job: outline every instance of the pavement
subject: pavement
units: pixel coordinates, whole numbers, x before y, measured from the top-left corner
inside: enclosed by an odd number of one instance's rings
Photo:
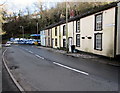
[[[37,46],[37,48],[47,49],[47,50],[60,53],[68,56],[72,56],[73,57],[86,59],[97,60],[97,62],[98,62],[106,64],[114,66],[118,66],[119,68],[120,64],[120,59],[114,59],[102,56],[92,54],[88,54],[83,52],[77,53],[66,53],[66,51],[62,50],[60,50],[52,48],[47,47]],[[100,61],[98,61],[98,60],[99,60]]]
[[[117,66],[113,66],[104,64],[102,64],[96,60],[86,58],[75,58],[70,56],[64,55],[58,52],[54,52],[45,48],[42,47],[36,48],[36,46],[13,45],[12,47],[9,47],[7,51],[5,57],[7,61],[8,59],[7,63],[13,74],[17,80],[23,87],[26,91],[111,91],[118,91],[118,70],[119,70]]]

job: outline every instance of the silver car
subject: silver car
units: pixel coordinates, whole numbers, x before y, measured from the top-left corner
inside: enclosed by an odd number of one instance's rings
[[[5,45],[5,47],[10,47],[11,45],[11,43],[7,42]]]

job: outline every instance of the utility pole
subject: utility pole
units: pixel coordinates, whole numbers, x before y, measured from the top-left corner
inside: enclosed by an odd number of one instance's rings
[[[24,39],[24,27],[22,25],[23,37]]]
[[[37,23],[37,36],[38,34],[38,21]],[[38,40],[38,35],[37,38]]]
[[[37,14],[36,19],[36,24],[37,28],[36,29],[37,33],[36,31],[37,37],[37,42],[38,44],[38,39],[40,39],[38,33],[39,35],[39,19],[41,16],[40,15],[38,16]]]
[[[23,37],[24,39],[24,27],[22,26],[19,27],[22,29]]]
[[[68,52],[68,9],[67,0],[66,1],[66,44],[67,54]]]

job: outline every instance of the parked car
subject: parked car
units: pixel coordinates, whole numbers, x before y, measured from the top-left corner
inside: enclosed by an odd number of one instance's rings
[[[37,40],[35,39],[33,40],[35,45],[40,45],[40,40]]]
[[[34,40],[28,40],[27,39],[26,44],[33,45],[34,44]]]
[[[39,39],[38,41],[37,39],[38,45],[41,45],[41,43]]]
[[[7,42],[5,45],[5,47],[10,47],[11,45],[11,43]]]
[[[25,44],[25,41],[21,40],[18,40],[18,44]]]
[[[12,44],[14,42],[8,41],[6,42]]]
[[[14,44],[18,44],[18,41],[16,40],[13,41]]]

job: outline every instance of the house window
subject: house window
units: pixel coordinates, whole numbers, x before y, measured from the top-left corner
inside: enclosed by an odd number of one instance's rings
[[[55,27],[55,36],[57,36],[57,27]]]
[[[63,46],[65,49],[66,45],[66,39],[63,39]]]
[[[50,47],[50,38],[48,38],[48,44]]]
[[[63,36],[67,35],[66,34],[66,25],[64,25],[63,28]]]
[[[98,33],[96,34],[95,35],[95,41],[94,46],[96,50],[102,50],[102,33]]]
[[[57,37],[55,40],[55,46],[57,46]]]
[[[95,31],[101,31],[102,29],[102,13],[95,15]]]
[[[79,47],[80,47],[80,34],[77,34],[76,37],[76,46]]]
[[[80,20],[76,21],[76,32],[79,33],[80,31]]]

